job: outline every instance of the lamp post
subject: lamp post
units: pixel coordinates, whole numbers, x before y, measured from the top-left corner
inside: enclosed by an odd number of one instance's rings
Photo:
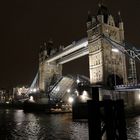
[[[113,66],[114,70],[114,83],[115,87],[117,83],[116,82],[116,74],[115,71],[116,73],[115,67],[116,69],[115,64],[116,66],[115,60],[114,58],[114,68]],[[119,50],[115,48],[112,48],[112,52],[117,53],[119,53]],[[112,60],[113,60],[113,59],[112,58]]]

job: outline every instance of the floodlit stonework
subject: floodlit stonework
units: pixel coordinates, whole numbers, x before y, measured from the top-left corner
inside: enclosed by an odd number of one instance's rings
[[[48,63],[44,61],[44,62],[41,63],[39,67],[39,82],[40,80],[39,84],[40,90],[43,91],[47,90],[48,87],[53,79],[53,78],[57,78],[56,79],[62,75],[62,65],[58,65],[54,62],[55,63]]]
[[[125,55],[121,52],[112,47],[112,45],[102,38],[102,35],[104,35],[119,43],[123,44],[124,38],[124,32],[123,23],[120,16],[120,13],[118,13],[118,19],[117,24],[115,21],[112,15],[111,15],[106,7],[102,5],[100,5],[97,17],[92,17],[89,12],[87,23],[88,46],[89,50],[89,60],[90,80],[91,84],[96,85],[94,84],[99,84],[113,87],[113,85],[118,84],[125,84],[127,83],[126,64]],[[117,83],[113,83],[114,80]]]
[[[48,63],[46,60],[49,56],[50,58],[52,54],[53,56],[53,52],[54,54],[56,50],[53,47],[51,43],[50,45],[50,41],[49,43],[44,45],[44,46],[40,48],[39,59],[39,87],[40,91],[48,91],[49,86],[54,79],[58,79],[61,75],[62,77],[62,65],[56,63],[56,61]]]

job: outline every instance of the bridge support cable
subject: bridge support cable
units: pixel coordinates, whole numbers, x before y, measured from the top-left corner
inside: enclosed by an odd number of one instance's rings
[[[119,50],[121,52],[129,57],[129,66],[130,64],[129,73],[128,79],[129,79],[131,83],[136,84],[137,84],[137,80],[136,65],[136,61],[137,59],[140,64],[140,50],[136,49],[136,47],[128,45],[128,43],[125,43],[121,44],[115,41],[104,35],[103,34],[103,38],[108,42],[115,48]]]
[[[50,94],[50,99],[54,101],[59,102],[62,100],[63,100],[63,98],[67,91],[67,89],[70,89],[72,84],[73,84],[74,81],[70,78],[68,77],[63,77],[53,89],[50,93],[49,96]]]
[[[62,76],[55,82],[56,83],[52,85],[49,89],[48,94],[51,92],[52,92],[52,91],[62,79],[64,77]]]
[[[27,95],[31,92],[33,91],[31,90],[38,88],[38,71],[30,87],[29,88],[28,92],[27,90]]]
[[[131,49],[132,52],[133,51],[133,56],[131,56],[130,52],[129,54],[130,49],[127,49],[127,46],[125,44],[121,44],[115,41],[104,35],[103,34],[103,39],[104,39],[112,45],[113,47],[117,49],[121,52],[125,54],[129,57],[135,60],[137,58],[140,63],[140,56],[139,58],[140,54],[139,56],[134,50]]]
[[[30,87],[31,88],[35,88],[38,82],[38,71]]]

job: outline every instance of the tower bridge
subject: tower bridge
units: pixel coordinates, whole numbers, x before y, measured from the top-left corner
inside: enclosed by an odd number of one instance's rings
[[[71,61],[86,55],[90,56],[89,57],[89,70],[90,74],[89,79],[90,85],[101,85],[103,89],[114,89],[117,91],[124,91],[130,89],[139,89],[140,87],[138,83],[137,77],[136,60],[140,61],[140,50],[136,49],[136,47],[129,44],[125,42],[124,33],[124,27],[120,12],[118,14],[116,21],[113,16],[109,13],[108,9],[104,5],[100,5],[96,16],[91,16],[89,12],[88,17],[86,25],[87,25],[87,38],[84,38],[65,47],[61,46],[57,51],[53,46],[53,42],[48,42],[48,44],[44,44],[41,48],[39,55],[39,70],[37,75],[32,84],[31,89],[37,87],[40,93],[42,92],[46,92],[52,100],[57,100],[61,101],[62,98],[67,97],[68,99],[69,92],[65,91],[68,89],[66,87],[73,89],[75,89],[75,83],[77,79],[73,77],[63,77],[62,70],[63,64]],[[86,81],[88,81],[86,77],[82,78]],[[127,59],[129,63],[125,60]]]

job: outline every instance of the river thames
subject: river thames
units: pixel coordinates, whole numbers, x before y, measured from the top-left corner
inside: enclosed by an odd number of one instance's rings
[[[0,109],[0,140],[88,140],[88,126],[87,122],[74,122],[73,123],[71,114],[48,114],[50,115],[44,114],[24,113],[23,110],[18,110]],[[140,116],[139,116],[127,119],[127,126],[128,140],[140,140]]]

